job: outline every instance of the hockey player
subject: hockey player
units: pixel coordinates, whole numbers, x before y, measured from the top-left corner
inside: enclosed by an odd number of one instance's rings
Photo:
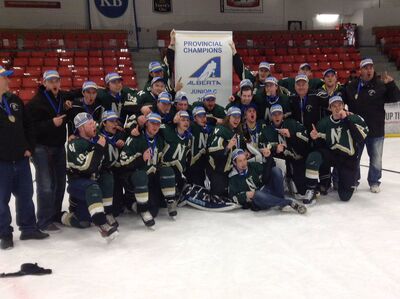
[[[122,124],[124,124],[127,118],[133,114],[137,115],[139,113],[138,98],[137,100],[138,95],[137,90],[124,86],[122,77],[117,73],[108,73],[105,77],[106,89],[98,89],[98,98],[100,103],[104,108],[106,110],[112,110],[116,112],[119,117]]]
[[[306,189],[305,184],[305,160],[309,152],[309,141],[308,134],[305,128],[302,124],[291,118],[284,118],[283,109],[279,104],[276,104],[271,107],[271,117],[272,119],[269,125],[265,127],[260,138],[260,148],[266,148],[270,150],[273,157],[280,158],[286,161],[286,166],[289,190],[294,194],[297,193],[301,196],[305,194]]]
[[[82,86],[82,93],[83,97],[75,98],[72,104],[72,108],[67,111],[68,129],[68,135],[73,136],[75,129],[73,125],[73,121],[76,115],[81,112],[85,112],[90,114],[96,122],[100,122],[102,113],[104,109],[103,108],[97,99],[97,92],[98,88],[96,83],[91,81],[85,81]]]
[[[239,107],[241,109],[242,113],[244,112],[244,108],[251,104],[252,103],[253,97],[253,86],[252,82],[248,79],[243,79],[240,83],[240,89],[237,95],[231,95],[229,99],[230,103],[226,106],[226,110],[233,106]]]
[[[262,210],[267,210],[274,207],[283,208],[288,205],[300,214],[304,214],[307,210],[305,206],[292,199],[288,199],[284,197],[283,175],[281,170],[275,166],[275,162],[270,156],[264,164],[254,162],[248,163],[245,152],[240,149],[236,149],[232,155],[233,169],[229,175],[229,195],[240,203],[244,209],[250,208],[255,211]]]
[[[247,144],[251,144],[253,147],[258,148],[259,141],[262,131],[265,126],[265,122],[262,120],[257,120],[257,113],[256,106],[255,104],[251,104],[244,108],[244,116],[242,128],[243,128],[243,134]]]
[[[121,165],[126,171],[130,173],[130,183],[132,184],[137,204],[137,210],[147,228],[155,225],[154,217],[157,215],[160,207],[166,205],[160,200],[164,197],[170,211],[173,213],[176,199],[175,196],[175,175],[172,168],[163,166],[161,164],[162,151],[165,145],[165,143],[159,132],[161,124],[161,116],[155,113],[151,113],[146,116],[145,128],[138,137],[132,136],[128,137],[122,150],[120,156],[120,161]]]
[[[359,116],[355,114],[351,114],[344,110],[344,104],[341,96],[335,96],[329,99],[329,106],[333,114],[324,118],[318,123],[317,127],[312,125],[313,129],[310,134],[311,138],[316,142],[317,150],[309,154],[306,161],[306,167],[307,189],[305,203],[313,203],[313,199],[319,175],[319,170],[322,164],[336,167],[338,174],[338,192],[340,200],[347,201],[352,197],[356,182],[358,146],[366,137],[368,133],[368,129],[363,119]]]
[[[150,113],[151,111],[151,107],[157,102],[158,96],[158,95],[166,90],[166,84],[164,78],[160,77],[154,77],[151,81],[151,87],[149,91],[145,91],[143,90],[138,93],[138,106],[139,104],[141,114],[146,115]]]
[[[154,106],[151,108],[151,112],[159,114],[161,116],[162,124],[166,125],[167,124],[172,124],[174,116],[172,109],[171,111],[172,105],[172,99],[171,95],[167,92],[163,92],[158,95],[157,103],[152,105]]]
[[[270,119],[270,113],[269,111],[271,106],[275,104],[279,104],[283,107],[285,116],[286,117],[290,116],[291,112],[290,109],[290,105],[288,97],[280,91],[280,87],[278,85],[278,80],[274,77],[271,76],[265,79],[265,87],[259,91],[256,95],[254,95],[253,99],[257,107],[257,113],[258,119],[266,120],[268,123]]]
[[[166,84],[166,90],[169,92],[173,91],[173,87],[172,89],[167,83],[169,79],[169,71],[168,66],[157,61],[153,61],[149,63],[148,70],[149,70],[148,79],[145,85],[142,90],[150,92],[152,88],[152,80],[157,77],[162,78]]]
[[[74,125],[78,132],[76,138],[71,139],[68,143],[67,148],[68,192],[70,195],[70,205],[69,212],[62,213],[61,218],[61,222],[65,225],[80,228],[84,228],[89,227],[92,221],[98,228],[102,237],[112,241],[118,234],[117,224],[112,223],[108,223],[106,214],[112,212],[112,177],[107,175],[100,178],[100,171],[103,165],[106,142],[106,138],[97,136],[96,128],[96,124],[90,114],[81,111],[74,119]]]
[[[206,112],[203,107],[195,107],[193,110],[193,122],[190,128],[190,131],[192,135],[192,145],[190,157],[190,165],[188,169],[186,177],[187,177],[189,183],[205,187],[204,186],[205,178],[205,172],[207,161],[207,144],[210,133],[211,135],[211,130],[207,123]]]
[[[167,125],[161,129],[161,133],[165,141],[165,146],[162,155],[162,165],[172,168],[175,174],[176,188],[176,193],[179,194],[186,182],[184,174],[186,171],[188,163],[188,157],[191,149],[192,135],[189,131],[190,125],[190,115],[185,111],[178,111],[174,120],[175,125]],[[177,201],[173,198],[169,199],[174,201],[169,204],[169,215],[173,217],[177,215],[176,207]]]
[[[228,196],[228,175],[232,168],[232,161],[231,159],[232,153],[235,149],[245,147],[242,128],[241,127],[241,112],[239,108],[235,107],[231,107],[228,111],[223,124],[215,127],[211,136],[209,139],[208,151],[209,155],[207,174],[211,184],[211,194],[219,196]]]
[[[107,202],[111,206],[109,198],[113,198],[112,204],[113,212],[107,214],[107,218],[110,225],[117,222],[112,218],[113,214],[117,215],[122,211],[124,206],[123,197],[124,176],[120,168],[119,158],[120,152],[125,143],[124,139],[125,139],[124,133],[118,130],[119,122],[118,116],[113,110],[103,111],[99,132],[99,135],[104,137],[107,141],[105,151],[105,155],[101,170],[101,178],[112,175],[113,189],[107,189],[111,190],[111,194],[103,195],[103,197],[109,200],[103,199],[103,202]],[[111,179],[108,180],[110,183]]]
[[[202,101],[200,101],[193,103],[193,107],[199,106],[203,106],[207,114],[207,123],[209,126],[214,127],[217,125],[221,125],[223,122],[226,114],[224,108],[216,103],[216,95],[212,92],[207,92],[203,97]]]
[[[191,117],[192,114],[191,113],[192,108],[190,104],[186,93],[182,91],[180,91],[176,93],[173,105],[171,109],[171,113],[172,113],[174,117],[175,115],[178,111],[187,111]]]

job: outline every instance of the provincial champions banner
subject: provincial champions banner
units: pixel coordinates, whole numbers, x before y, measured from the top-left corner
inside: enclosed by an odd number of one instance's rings
[[[132,31],[134,30],[134,15],[133,0],[89,0],[90,7],[89,5],[91,29],[114,29]]]
[[[206,31],[176,31],[175,58],[175,83],[182,77],[183,89],[186,92],[191,103],[202,98],[206,92],[211,91],[216,93],[217,103],[224,106],[228,103],[228,99],[232,92],[232,51],[229,44],[232,40],[232,32]]]

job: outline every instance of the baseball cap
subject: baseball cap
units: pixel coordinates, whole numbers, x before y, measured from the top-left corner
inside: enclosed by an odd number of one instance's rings
[[[108,84],[110,82],[114,80],[122,80],[122,78],[118,73],[112,72],[113,73],[108,73],[105,77],[105,83]]]
[[[343,102],[343,100],[341,96],[334,96],[330,98],[329,101],[329,106],[333,103],[337,101],[339,101]]]
[[[4,67],[0,66],[0,76],[5,77],[11,76],[14,72],[15,71],[10,70],[6,70]]]
[[[160,77],[154,77],[151,81],[151,85],[152,85],[157,82],[160,81],[162,81],[165,85],[165,81],[164,78]]]
[[[258,69],[265,68],[269,70],[270,70],[270,64],[267,62],[260,62]]]
[[[197,106],[195,107],[194,107],[192,112],[193,116],[194,117],[198,115],[206,115],[206,112],[204,108],[205,107]]]
[[[362,60],[361,60],[360,64],[360,68],[362,68],[368,65],[372,65],[374,64],[372,59],[370,58],[366,58]]]
[[[244,88],[242,87],[247,87],[247,86],[251,88],[253,88],[253,86],[252,82],[248,79],[243,79],[240,83],[240,89]]]
[[[295,77],[295,81],[297,84],[297,82],[302,80],[308,82],[309,82],[309,80],[307,76],[308,75],[303,74],[299,74]]]
[[[232,106],[234,107],[230,107],[227,112],[227,116],[241,116],[241,111],[238,107]]]
[[[167,92],[163,91],[165,92],[161,92],[158,96],[158,101],[162,103],[171,104],[171,95]]]
[[[74,125],[76,129],[82,126],[88,122],[89,121],[93,119],[91,115],[89,113],[83,112],[79,112],[74,118]]]
[[[277,104],[273,105],[272,105],[270,109],[270,113],[273,114],[276,112],[280,112],[283,113],[283,109],[281,105]]]
[[[48,70],[43,73],[43,80],[48,80],[56,78],[56,79],[60,79],[60,77],[59,73],[55,70]]]
[[[157,123],[161,124],[161,116],[157,113],[149,113],[146,117],[146,121],[152,122],[153,123]]]
[[[118,115],[113,111],[111,110],[107,110],[102,113],[102,120],[100,121],[104,122],[110,120],[117,120],[119,119]]]
[[[155,72],[162,71],[163,69],[160,63],[161,62],[156,61],[152,61],[151,63],[150,61],[148,68],[150,73],[151,72]]]
[[[85,81],[82,86],[82,91],[84,91],[88,89],[93,88],[97,90],[98,88],[96,83],[92,81]]]
[[[272,83],[276,85],[278,85],[278,81],[275,77],[271,76],[270,76],[266,78],[265,83],[265,84],[268,83]]]

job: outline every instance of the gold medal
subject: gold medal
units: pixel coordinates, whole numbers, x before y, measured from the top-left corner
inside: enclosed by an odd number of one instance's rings
[[[8,118],[10,121],[10,122],[14,123],[16,119],[15,118],[13,115],[9,115]]]
[[[358,94],[355,94],[355,98],[357,101],[358,97]]]

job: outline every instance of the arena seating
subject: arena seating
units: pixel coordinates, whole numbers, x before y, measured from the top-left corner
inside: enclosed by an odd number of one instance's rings
[[[391,61],[395,62],[398,69],[400,69],[400,26],[391,27],[377,27],[373,28],[373,32],[375,36],[376,40],[376,44],[381,46],[382,51],[388,56]]]
[[[272,74],[279,79],[286,77],[294,77],[297,73],[300,64],[306,62],[311,64],[315,77],[321,77],[324,70],[331,67],[337,70],[339,81],[345,82],[349,76],[352,69],[357,69],[361,59],[359,51],[356,48],[347,46],[346,35],[344,31],[334,30],[320,30],[316,31],[299,31],[295,32],[285,31],[256,31],[234,32],[233,37],[237,50],[241,57],[246,67],[253,71],[258,70],[258,64],[262,61],[266,61],[272,64]],[[158,31],[157,36],[159,46],[165,49],[169,44],[170,36],[168,31]],[[239,78],[234,72],[233,77],[233,91],[238,90],[238,86],[240,82]]]
[[[124,79],[124,84],[130,87],[137,87],[136,76],[130,53],[127,48],[127,33],[109,33],[102,31],[101,33],[87,32],[23,32],[16,33],[0,32],[0,64],[14,70],[10,85],[13,92],[17,94],[25,101],[31,99],[41,81],[41,77],[44,71],[55,68],[61,74],[61,87],[65,89],[80,88],[85,80],[91,80],[104,87],[104,76],[109,72],[119,72]]]

